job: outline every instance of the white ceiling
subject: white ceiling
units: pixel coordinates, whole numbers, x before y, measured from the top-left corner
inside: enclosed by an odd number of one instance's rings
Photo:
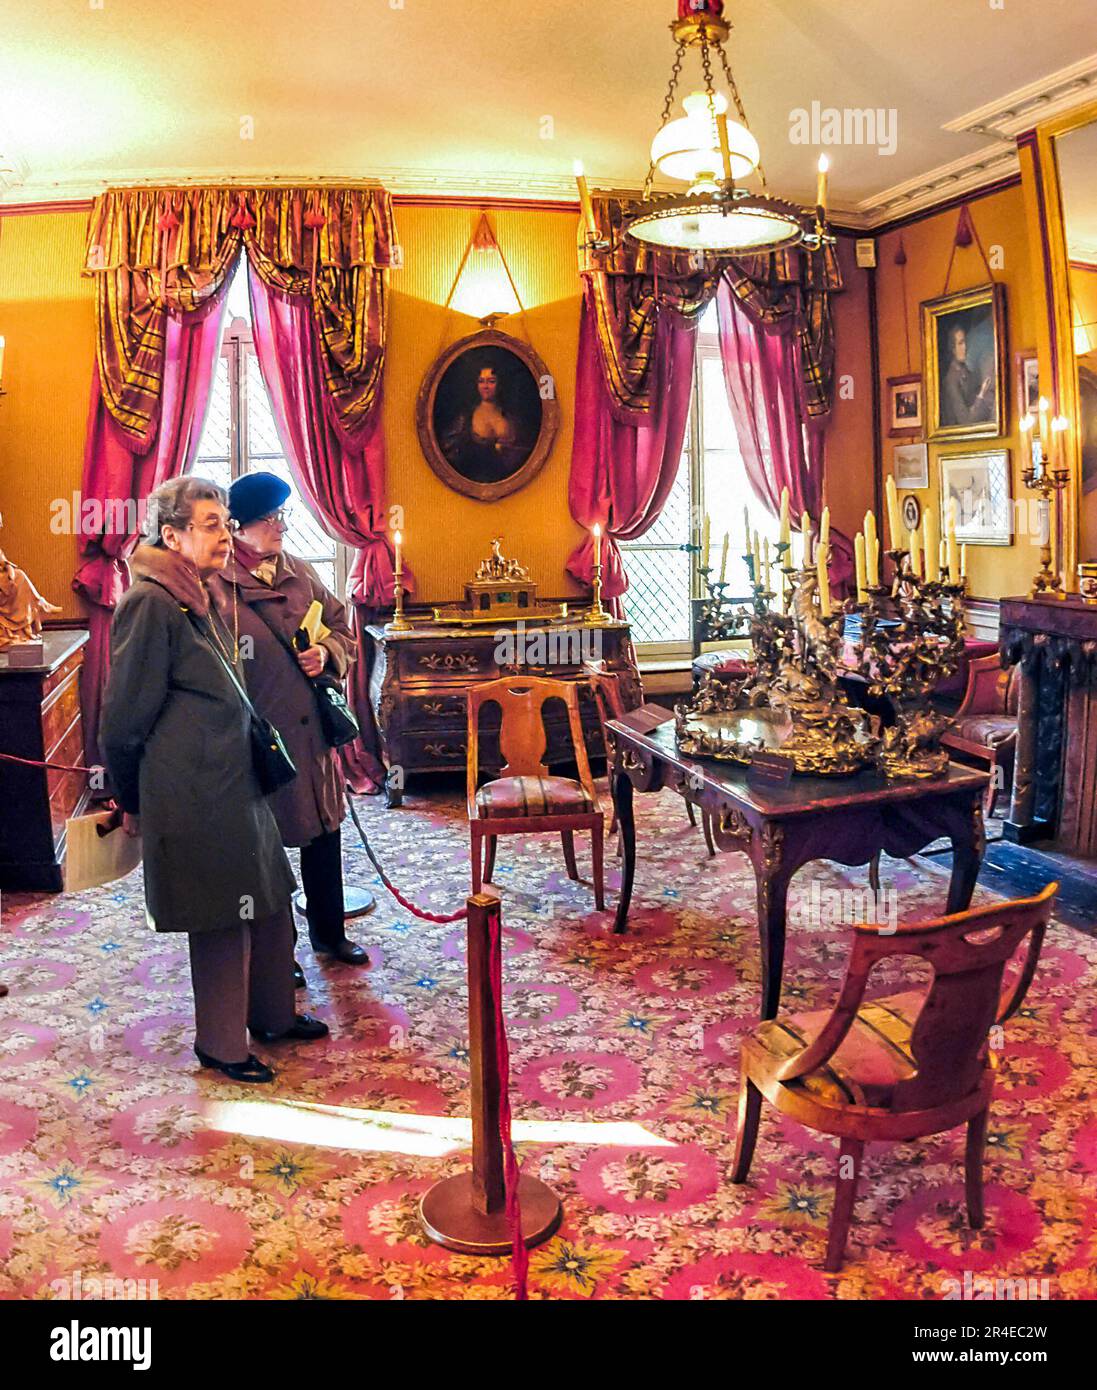
[[[379,177],[393,190],[574,197],[571,160],[581,156],[595,185],[636,187],[646,171],[647,147],[657,126],[673,53],[668,27],[675,0],[319,0],[35,0],[5,6],[0,57],[0,181],[3,201],[86,196],[107,182],[258,177]],[[1063,70],[1097,48],[1092,0],[728,0],[733,68],[775,192],[808,200],[817,148],[790,144],[790,112],[809,106],[894,109],[899,137],[894,155],[855,145],[831,149],[833,204],[865,214],[913,191],[930,171],[953,165],[965,171],[987,155],[987,171],[1013,155],[1001,136],[942,127]],[[1074,89],[1097,95],[1097,53]],[[253,138],[240,138],[249,118]]]

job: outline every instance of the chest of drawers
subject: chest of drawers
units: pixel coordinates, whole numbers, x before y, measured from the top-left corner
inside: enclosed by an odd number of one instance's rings
[[[0,649],[0,752],[40,762],[74,765],[83,764],[83,732],[80,697],[81,665],[88,634],[85,630],[57,629],[43,633],[43,661],[35,667],[13,668]],[[63,883],[66,819],[81,812],[88,798],[86,775],[23,765],[0,759],[0,887],[60,891]]]
[[[458,627],[416,621],[409,632],[388,632],[382,625],[367,628],[372,648],[370,696],[387,770],[386,796],[389,806],[400,805],[404,781],[411,774],[464,771],[467,745],[467,691],[470,686],[511,674],[578,680],[582,722],[590,757],[604,756],[596,705],[589,687],[581,682],[584,659],[600,660],[617,675],[627,708],[640,703],[640,685],[628,624],[611,619],[603,625],[523,623],[522,628]],[[565,763],[572,757],[565,710],[560,701],[546,707],[547,763]],[[499,709],[491,705],[483,713],[480,742],[481,768],[490,773],[501,767],[498,743]]]

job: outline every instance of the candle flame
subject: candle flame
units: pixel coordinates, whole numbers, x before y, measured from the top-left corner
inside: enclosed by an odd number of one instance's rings
[[[593,529],[593,533],[597,538],[602,534],[600,524],[595,522]]]
[[[584,164],[581,159],[577,158],[573,160],[573,173],[576,178],[583,178],[585,171]]]
[[[819,156],[817,167],[819,173],[824,173],[828,172],[830,166],[830,162],[827,154],[823,153]]]
[[[402,534],[399,530],[394,533],[394,543],[398,548],[402,543]]]

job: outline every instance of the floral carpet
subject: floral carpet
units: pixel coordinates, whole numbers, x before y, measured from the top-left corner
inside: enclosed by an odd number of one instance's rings
[[[917,1143],[869,1147],[843,1272],[821,1273],[837,1145],[765,1110],[750,1182],[731,1184],[740,1039],[755,1019],[760,984],[752,875],[743,856],[708,857],[679,800],[669,793],[637,797],[639,865],[629,934],[613,938],[610,914],[595,913],[589,883],[568,881],[557,839],[500,840],[496,880],[503,901],[505,986],[518,1157],[562,1197],[565,1218],[557,1236],[531,1253],[531,1298],[939,1299],[968,1275],[1043,1280],[1052,1299],[1097,1295],[1097,1125],[1091,1096],[1097,1053],[1097,943],[1071,927],[1053,926],[1023,1013],[1009,1024],[988,1141],[986,1228],[969,1231],[963,1211],[963,1130]],[[417,1200],[431,1184],[468,1166],[464,928],[417,921],[382,890],[351,832],[344,835],[347,882],[375,887],[379,905],[351,933],[370,948],[371,970],[318,964],[302,945],[310,1008],[332,1026],[328,1041],[258,1048],[279,1070],[273,1087],[242,1087],[195,1068],[186,942],[145,928],[139,872],[111,887],[71,896],[5,895],[0,974],[12,991],[0,1004],[0,1297],[86,1296],[108,1277],[164,1299],[512,1298],[510,1261],[458,1256],[427,1241],[417,1224]],[[390,812],[375,798],[360,801],[371,841],[402,890],[437,913],[460,907],[467,885],[466,827],[458,798],[434,790]],[[848,928],[818,922],[790,929],[784,1007],[823,1006],[832,1000],[848,951]],[[929,862],[884,861],[884,881],[907,919],[941,911],[946,881]],[[814,864],[797,876],[792,894],[846,886],[863,887],[864,872]],[[589,846],[580,845],[580,872],[589,874]],[[877,992],[896,988],[896,969]]]

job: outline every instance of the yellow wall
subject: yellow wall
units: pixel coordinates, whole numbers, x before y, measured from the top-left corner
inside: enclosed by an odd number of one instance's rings
[[[873,506],[873,441],[871,343],[869,330],[868,271],[857,268],[853,238],[840,236],[837,246],[843,277],[843,291],[832,299],[836,349],[836,395],[827,431],[825,501],[831,507],[832,525],[852,538],[862,526],[865,512]]]
[[[80,486],[94,347],[93,285],[79,274],[84,252],[85,211],[42,214],[0,214],[0,334],[6,338],[3,384],[6,393],[0,400],[0,510],[5,518],[0,547],[29,574],[47,599],[62,605],[64,618],[81,617],[83,606],[70,587],[77,561],[77,542],[73,534],[55,534],[50,531],[51,500],[70,497]]]
[[[533,345],[554,380],[562,413],[553,451],[537,478],[520,491],[493,503],[477,502],[450,489],[430,470],[420,449],[415,427],[415,404],[423,377],[442,348],[480,327],[477,320],[442,311],[468,239],[480,216],[474,209],[406,204],[395,209],[405,268],[393,273],[385,391],[385,421],[389,504],[403,507],[407,559],[417,578],[417,601],[436,602],[462,598],[464,583],[489,551],[492,536],[503,535],[503,551],[527,564],[543,596],[562,596],[584,592],[563,570],[568,555],[583,535],[568,512],[567,493],[573,431],[573,400],[580,311],[580,288],[576,265],[576,213],[514,208],[490,212],[490,220],[513,276]],[[523,338],[522,318],[516,314],[496,325],[503,331]]]
[[[1006,286],[1007,310],[1006,374],[1007,378],[1008,432],[1004,438],[929,444],[929,488],[915,492],[924,508],[931,504],[940,516],[938,457],[942,450],[950,454],[979,449],[1009,448],[1011,461],[1013,499],[1031,498],[1020,478],[1022,455],[1015,385],[1014,352],[1036,347],[1036,315],[1023,195],[1018,185],[970,202],[969,207],[978,238],[995,268],[994,278]],[[942,295],[960,210],[953,208],[879,237],[877,283],[881,386],[884,391],[887,378],[923,371],[920,302]],[[1039,566],[1039,547],[1033,534],[1017,534],[1010,547],[972,546],[968,548],[968,575],[972,596],[994,598],[1026,592]],[[957,249],[948,291],[964,289],[987,282],[989,278],[976,242]],[[884,397],[884,475],[891,469],[894,441],[887,438],[887,401]],[[907,258],[905,307],[902,270],[894,262],[901,235]],[[904,328],[904,308],[909,329],[910,357],[908,366]]]

